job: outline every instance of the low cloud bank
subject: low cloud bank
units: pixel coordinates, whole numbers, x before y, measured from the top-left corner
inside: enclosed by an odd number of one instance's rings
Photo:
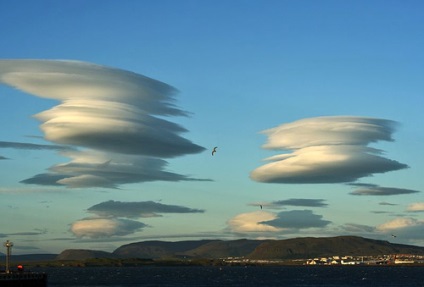
[[[93,216],[72,222],[70,231],[77,237],[94,239],[99,238],[106,238],[126,236],[141,231],[145,228],[151,226],[133,219],[142,218],[159,217],[164,213],[172,213],[176,214],[187,213],[203,213],[204,210],[190,208],[182,206],[164,204],[151,201],[137,202],[125,202],[109,200],[92,206],[87,209],[87,212],[93,214]]]

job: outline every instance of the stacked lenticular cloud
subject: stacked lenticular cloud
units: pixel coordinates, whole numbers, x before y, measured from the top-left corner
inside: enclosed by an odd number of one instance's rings
[[[23,182],[27,183],[48,184],[63,184],[72,187],[93,186],[114,187],[118,184],[154,180],[183,180],[188,178],[179,174],[168,173],[163,170],[167,163],[163,159],[202,152],[204,148],[193,143],[180,135],[187,130],[179,125],[164,118],[175,116],[187,116],[186,112],[174,105],[176,90],[169,85],[141,75],[127,71],[78,61],[36,60],[0,60],[0,82],[40,97],[58,100],[60,104],[34,116],[42,122],[41,127],[47,140],[60,144],[86,148],[86,150],[65,152],[65,155],[72,158],[71,163],[52,167],[50,173],[38,175]],[[110,163],[102,169],[98,169],[105,161]],[[118,169],[122,174],[117,175]]]
[[[277,183],[337,183],[352,182],[362,177],[370,176],[375,173],[382,173],[404,168],[408,166],[398,162],[381,156],[382,151],[368,146],[373,142],[382,141],[393,141],[391,136],[395,129],[395,122],[388,120],[354,116],[334,116],[332,117],[321,117],[305,119],[281,125],[263,132],[268,137],[268,141],[262,148],[276,150],[283,150],[287,152],[265,159],[271,162],[252,171],[251,178],[255,181]]]

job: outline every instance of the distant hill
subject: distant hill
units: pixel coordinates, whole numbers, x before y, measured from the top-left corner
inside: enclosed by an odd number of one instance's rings
[[[196,248],[217,240],[198,240],[196,241],[181,241],[177,242],[155,241],[148,241],[133,243],[121,246],[114,251],[113,254],[119,257],[124,258],[138,258],[153,259],[175,257],[179,254],[184,254],[188,251]]]
[[[117,256],[109,252],[92,250],[80,249],[68,249],[63,251],[54,259],[59,260],[82,260],[94,258],[116,258]]]
[[[398,254],[424,254],[424,247],[420,247],[408,245],[394,244],[387,241],[369,239],[360,237],[350,236],[337,236],[339,237],[317,238],[313,237],[271,241],[265,242],[259,245],[248,257],[252,259],[294,259],[320,257],[324,257],[332,255],[356,255],[354,256],[369,255]]]
[[[279,240],[250,240],[246,239],[234,240],[202,240],[170,242],[166,241],[144,241],[123,245],[112,252],[82,249],[68,249],[58,254],[46,254],[12,255],[12,262],[18,262],[60,260],[84,260],[96,258],[125,259],[131,258],[146,259],[161,259],[182,258],[205,259],[215,259],[233,257],[243,257],[251,259],[303,259],[336,255],[342,256],[347,255],[357,256],[395,254],[413,254],[424,255],[424,247],[391,243],[387,241],[369,239],[361,237],[349,236],[339,236],[335,237],[310,237]],[[5,260],[5,256],[0,255],[0,262]]]
[[[210,258],[212,259],[230,257],[244,257],[252,259],[297,259],[317,257],[323,257],[333,255],[354,255],[358,256],[365,255],[401,254],[420,254],[424,255],[424,247],[398,244],[394,244],[387,241],[376,240],[352,236],[337,236],[339,237],[316,238],[311,237],[280,240],[249,240],[245,239],[228,241],[217,240],[187,241],[174,242],[154,241],[149,241],[133,243],[121,246],[112,253],[122,258],[137,258],[152,259],[178,257],[197,258]]]
[[[184,252],[184,254],[190,257],[199,258],[214,258],[237,257],[242,257],[252,253],[257,247],[267,241],[254,240],[240,239],[241,240],[225,241],[214,241],[200,246],[194,249]]]

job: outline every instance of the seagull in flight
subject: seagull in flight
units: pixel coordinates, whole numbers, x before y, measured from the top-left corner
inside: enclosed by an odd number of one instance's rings
[[[212,157],[216,152],[217,147],[214,147],[212,153]]]

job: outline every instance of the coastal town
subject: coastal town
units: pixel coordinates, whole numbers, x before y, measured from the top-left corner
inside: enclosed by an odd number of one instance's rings
[[[307,265],[354,265],[363,264],[372,265],[395,264],[419,264],[424,263],[424,255],[404,254],[396,254],[394,255],[368,256],[336,256],[317,258],[309,259],[304,263]]]
[[[408,254],[392,254],[388,255],[368,256],[342,256],[336,255],[325,257],[302,259],[296,259],[289,261],[293,264],[300,265],[399,265],[404,264],[402,265],[424,264],[424,255]],[[241,257],[229,257],[222,260],[226,264],[253,264],[274,265],[287,264],[287,260],[258,260]]]

